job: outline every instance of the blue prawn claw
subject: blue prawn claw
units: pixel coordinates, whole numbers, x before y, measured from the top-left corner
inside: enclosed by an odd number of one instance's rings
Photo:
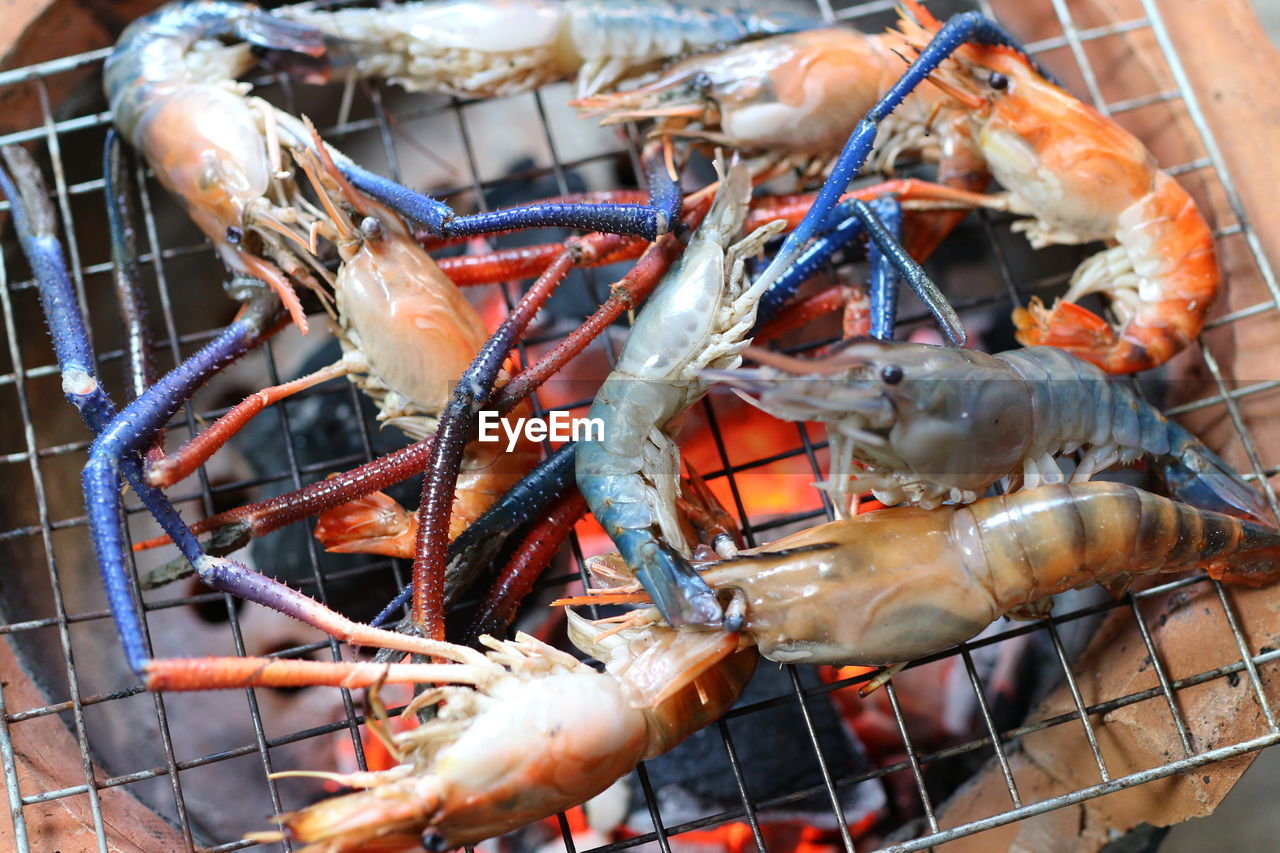
[[[715,594],[689,562],[667,543],[649,536],[632,548],[628,548],[624,542],[627,537],[625,533],[616,541],[625,557],[630,552],[634,553],[628,564],[636,567],[635,576],[653,598],[655,604],[668,623],[675,627],[720,628],[730,631],[742,630],[742,623],[730,624],[725,621],[725,614]]]
[[[1172,457],[1157,470],[1169,495],[1179,501],[1204,509],[1238,517],[1248,518],[1269,526],[1275,524],[1260,494],[1248,485],[1217,456],[1202,448],[1188,447],[1180,455]]]

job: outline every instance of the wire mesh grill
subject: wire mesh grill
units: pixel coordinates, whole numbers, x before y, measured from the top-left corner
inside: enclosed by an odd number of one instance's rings
[[[1013,626],[932,659],[958,656],[977,697],[984,731],[974,739],[933,751],[916,748],[892,681],[885,689],[904,743],[904,760],[848,776],[833,775],[804,700],[852,687],[866,676],[808,686],[790,669],[791,693],[738,708],[717,726],[741,801],[733,808],[675,824],[665,820],[643,765],[637,775],[653,821],[652,831],[596,849],[613,850],[655,842],[666,853],[688,830],[745,820],[759,849],[767,849],[759,812],[816,796],[830,803],[847,849],[856,846],[841,814],[841,790],[903,770],[913,778],[925,818],[918,833],[883,849],[918,850],[1270,745],[1280,736],[1258,669],[1280,656],[1280,651],[1251,649],[1227,594],[1217,586],[1216,596],[1241,657],[1214,668],[1177,677],[1164,664],[1139,607],[1143,600],[1209,581],[1192,576],[1149,588],[1122,600],[1057,614],[1047,620]],[[5,243],[5,285],[0,291],[7,341],[0,395],[21,413],[11,447],[0,447],[8,491],[0,533],[12,569],[24,562],[29,584],[49,584],[45,595],[7,593],[5,633],[18,645],[37,646],[52,704],[31,708],[0,705],[0,750],[18,845],[39,849],[30,817],[49,802],[77,797],[87,802],[99,849],[106,850],[112,790],[151,787],[148,802],[178,824],[186,845],[224,851],[254,846],[233,833],[210,831],[192,804],[234,794],[207,790],[205,768],[238,761],[256,762],[257,789],[271,800],[258,813],[298,807],[284,786],[269,777],[284,749],[348,731],[357,764],[365,766],[358,728],[363,718],[349,692],[341,691],[341,711],[314,725],[281,732],[255,690],[245,695],[248,738],[203,749],[211,740],[170,724],[175,697],[146,695],[113,658],[118,646],[99,652],[83,628],[110,629],[100,596],[77,585],[92,561],[75,475],[89,446],[56,386],[58,373],[35,315],[34,287],[11,244]],[[416,122],[452,120],[465,179],[443,193],[454,202],[490,209],[504,190],[543,181],[555,192],[608,187],[616,172],[636,171],[635,147],[610,138],[603,150],[579,150],[576,127],[557,110],[567,96],[563,86],[500,102],[499,110],[526,110],[545,147],[545,161],[522,169],[497,168],[473,129],[477,112],[495,106],[430,97],[411,97],[373,84],[306,92],[270,78],[259,91],[291,111],[308,111],[338,147],[363,143],[381,154],[365,162],[398,178],[406,155],[435,168],[407,140]],[[1235,221],[1216,230],[1219,240],[1242,238],[1272,299],[1212,320],[1210,330],[1274,311],[1280,291],[1153,0],[1131,19],[1099,26],[1077,26],[1068,0],[1039,0],[1051,4],[1062,34],[1030,44],[1031,49],[1078,76],[1088,100],[1113,117],[1161,105],[1181,105],[1199,137],[1203,155],[1165,165],[1172,174],[1199,176],[1223,194]],[[19,89],[39,102],[41,122],[1,136],[0,143],[33,143],[47,154],[74,277],[86,304],[99,307],[109,270],[103,240],[83,224],[103,202],[98,152],[109,114],[69,103],[53,108],[64,81],[97,69],[109,51],[99,50],[0,74],[0,90]],[[216,261],[197,233],[156,212],[171,209],[162,190],[141,174],[143,264],[154,278],[153,323],[171,363],[189,354],[221,327],[209,322],[216,269]],[[1073,698],[1074,711],[999,731],[985,700],[973,652],[1033,632],[1047,632]],[[1114,607],[1131,610],[1158,677],[1158,687],[1086,702],[1070,667],[1058,629]],[[811,742],[822,783],[766,801],[752,795],[727,722],[784,704],[797,708]],[[197,488],[179,487],[174,497],[206,514],[270,486],[291,488],[373,458],[376,435],[367,417],[356,420],[359,452],[316,459],[301,454],[295,407],[305,398],[263,414],[286,437],[282,470],[213,480],[202,472]],[[802,513],[755,513],[741,487],[743,478],[783,462],[800,462],[808,479],[821,479],[823,445],[800,426],[790,447],[742,460],[726,445],[715,399],[701,405],[721,463],[706,479],[727,481],[750,545],[830,513],[826,502]],[[1055,796],[1029,801],[1020,794],[1004,751],[1015,739],[1057,726],[1080,726],[1096,767],[1096,779]],[[1099,743],[1096,720],[1130,704],[1163,699],[1183,752],[1141,771],[1114,776]],[[1009,798],[996,814],[944,828],[921,768],[972,752],[994,756]],[[1180,709],[1179,692],[1243,674],[1266,720],[1264,735],[1197,751],[1191,725]],[[1028,281],[1022,267],[1024,252],[999,218],[979,217],[977,228],[998,273],[957,302],[962,311],[1024,304],[1031,293],[1060,288],[1079,254],[1063,254],[1056,274]],[[1176,88],[1108,102],[1090,56],[1091,45],[1143,31],[1155,37]],[[55,714],[70,724],[83,770],[82,782],[51,790],[20,776],[11,739],[15,726]],[[105,744],[94,736],[97,715],[112,704],[127,709],[157,742],[163,759],[111,775],[94,765]],[[1182,413],[1224,406],[1256,478],[1271,476],[1238,408],[1246,397],[1271,392],[1280,380],[1233,386],[1210,351],[1201,352],[1213,380],[1209,392],[1175,410]],[[226,608],[223,632],[239,655],[255,642],[230,598],[210,592],[177,596],[165,591],[146,595],[147,618],[158,655],[185,651],[155,628],[166,612],[192,606]],[[312,543],[305,548],[308,576],[294,581],[324,602],[335,582],[374,577],[400,585],[403,567],[386,559],[335,564]],[[844,6],[816,0],[822,16],[874,31],[888,24],[894,3],[884,0]],[[275,384],[292,373],[270,342],[248,362],[261,384]],[[107,377],[120,357],[100,312],[88,312]],[[198,396],[171,428],[179,433],[222,411]],[[271,649],[276,654],[340,654],[336,641],[322,641]],[[347,397],[353,410],[368,412],[353,387],[328,385],[308,395],[315,398]],[[557,342],[563,329],[544,329],[522,344],[522,356]],[[585,272],[580,283],[597,302],[606,296],[607,275]],[[146,525],[136,505],[129,508],[134,535]],[[569,548],[579,571],[583,556],[575,540]],[[206,726],[222,722],[221,712],[204,715]],[[601,348],[612,364],[615,351],[606,339]],[[513,288],[499,287],[509,308]],[[955,9],[935,2],[940,16]],[[581,411],[587,399],[564,405]],[[186,292],[204,286],[196,301]]]

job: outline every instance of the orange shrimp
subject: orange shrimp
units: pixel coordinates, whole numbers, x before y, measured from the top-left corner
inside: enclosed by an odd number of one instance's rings
[[[389,770],[351,773],[291,772],[275,776],[314,776],[365,789],[277,816],[281,831],[249,834],[257,841],[293,840],[312,852],[444,850],[474,843],[540,820],[592,798],[626,775],[641,761],[666,752],[725,713],[738,698],[755,670],[758,655],[727,632],[680,632],[660,625],[618,630],[569,614],[569,636],[580,649],[607,664],[604,673],[521,632],[512,642],[481,637],[488,654],[440,642],[439,653],[455,663],[416,667],[435,684],[417,697],[403,714],[440,703],[437,715],[423,724],[393,734],[378,726],[389,749],[401,763]],[[414,681],[414,668],[381,667],[385,681]],[[362,665],[337,663],[324,667],[344,676]],[[165,684],[167,689],[193,689],[209,682]],[[291,660],[276,669],[300,668]],[[385,715],[372,693],[377,716]]]
[[[305,243],[299,244],[295,228],[306,234],[316,215],[286,168],[281,149],[288,144],[305,144],[306,135],[297,119],[248,94],[248,87],[233,81],[257,62],[243,37],[263,26],[268,14],[250,4],[223,2],[172,4],[129,25],[104,67],[104,87],[114,121],[123,138],[143,153],[161,184],[178,198],[229,269],[268,281],[303,332],[308,328],[293,282],[319,290],[318,282],[309,269]],[[222,37],[235,38],[235,44],[223,45],[213,40]]]
[[[1008,190],[988,206],[1035,218],[1013,226],[1026,233],[1033,247],[1106,241],[1112,246],[1088,259],[1075,271],[1066,294],[1049,310],[1037,300],[1013,313],[1020,343],[1056,345],[1113,373],[1130,373],[1158,366],[1183,348],[1200,332],[1221,283],[1211,230],[1184,187],[1163,172],[1141,142],[1123,128],[1038,74],[1022,55],[1004,48],[965,44],[930,78],[966,108],[972,136],[995,177]],[[921,47],[941,25],[918,2],[905,4],[920,23],[903,19],[902,28],[908,40]],[[1117,328],[1075,303],[1089,293],[1105,293],[1120,322]]]
[[[794,162],[820,172],[839,153],[853,128],[898,78],[905,66],[900,52],[908,46],[900,33],[866,34],[846,28],[832,27],[769,37],[712,54],[698,55],[677,63],[650,84],[617,93],[598,95],[574,102],[588,115],[605,114],[604,125],[641,119],[655,119],[654,136],[690,138],[736,149],[768,152],[784,162]],[[939,164],[938,182],[954,188],[980,193],[991,177],[971,136],[968,119],[941,90],[922,86],[881,124],[872,166],[888,173],[901,154],[909,152]],[[914,215],[908,223],[908,250],[919,257],[929,253],[963,217],[966,211],[943,211]]]

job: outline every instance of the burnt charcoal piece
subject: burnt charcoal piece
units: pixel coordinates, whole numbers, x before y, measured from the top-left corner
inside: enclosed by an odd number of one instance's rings
[[[779,705],[728,719],[727,727],[744,775],[747,792],[761,822],[798,821],[822,829],[835,829],[836,823],[810,736],[796,700],[788,671],[768,661],[763,661],[735,708],[784,697]],[[673,751],[645,763],[666,826],[742,807],[742,801],[718,725],[697,732]],[[839,781],[868,771],[870,767],[863,748],[847,728],[827,693],[818,693],[805,702],[832,780]],[[838,788],[846,823],[852,824],[885,807],[886,797],[878,779]],[[649,820],[639,786],[635,787],[632,827],[648,827]],[[801,684],[807,688],[819,685],[818,675],[811,667],[796,668]],[[812,789],[814,793],[797,797],[795,793]]]

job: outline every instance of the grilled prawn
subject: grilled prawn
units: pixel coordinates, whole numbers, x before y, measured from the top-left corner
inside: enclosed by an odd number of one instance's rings
[[[742,239],[736,239],[746,217],[752,187],[746,169],[737,162],[724,173],[715,202],[675,267],[665,276],[637,319],[615,368],[602,385],[588,414],[603,424],[603,440],[583,441],[577,449],[576,480],[593,513],[665,614],[677,624],[718,624],[721,609],[689,565],[690,552],[676,516],[680,452],[668,431],[673,421],[705,394],[711,383],[698,377],[699,368],[735,368],[755,320],[756,306],[769,281],[748,287],[744,281],[745,262],[784,226],[781,221],[766,224]]]
[[[104,66],[104,89],[121,136],[142,152],[163,186],[176,196],[231,270],[267,281],[283,301],[296,325],[305,330],[308,324],[290,280],[320,289],[292,235],[294,227],[304,232],[322,216],[304,199],[290,172],[280,144],[306,145],[309,137],[297,120],[246,94],[249,85],[233,82],[256,62],[246,41],[273,24],[267,14],[247,3],[207,1],[169,5],[132,23],[125,31]],[[215,39],[230,36],[242,41],[223,46]]]
[[[1044,612],[1052,595],[1093,583],[1121,589],[1132,575],[1203,568],[1214,578],[1251,585],[1273,582],[1280,573],[1280,531],[1253,522],[1197,509],[1119,483],[1052,484],[959,507],[883,509],[806,530],[749,553],[708,566],[702,575],[715,590],[740,592],[746,632],[766,658],[784,663],[891,665],[935,653],[973,637],[1002,615]],[[635,622],[656,615],[639,612]],[[588,598],[608,601],[608,593]]]
[[[440,2],[410,2],[389,7],[328,10],[285,7],[275,13],[334,36],[351,55],[356,75],[386,77],[411,91],[428,91],[467,97],[496,97],[532,90],[541,85],[576,76],[579,97],[591,95],[628,74],[639,72],[663,61],[749,38],[817,25],[817,21],[785,14],[758,15],[729,8],[696,7],[668,0],[518,0],[444,0]]]
[[[749,393],[749,401],[780,418],[825,422],[832,452],[830,487],[838,510],[845,509],[848,494],[869,490],[886,505],[907,501],[929,508],[947,500],[968,504],[1003,477],[1010,486],[1029,488],[1066,479],[1056,457],[1082,451],[1070,481],[1083,482],[1105,468],[1147,457],[1157,465],[1175,497],[1207,509],[1266,520],[1268,514],[1260,495],[1193,435],[1094,366],[1053,347],[1035,347],[992,355],[976,351],[911,343],[858,340],[819,360],[801,360],[762,350],[751,350],[762,368],[704,372]]]
[[[403,763],[387,771],[348,774],[287,773],[280,776],[315,775],[367,790],[327,800],[279,818],[285,835],[314,853],[339,853],[371,849],[395,851],[445,850],[490,838],[577,805],[602,792],[643,760],[666,752],[731,708],[755,670],[756,652],[740,648],[739,637],[723,632],[688,633],[653,625],[611,633],[572,614],[569,634],[579,648],[607,664],[603,673],[525,634],[505,643],[483,636],[488,655],[441,643],[442,651],[458,663],[435,666],[432,680],[445,685],[427,689],[404,713],[440,702],[436,717],[410,730],[386,735],[391,752]],[[279,833],[257,833],[257,840],[278,839]]]
[[[1131,373],[1160,365],[1186,346],[1201,330],[1221,283],[1211,230],[1184,187],[1160,169],[1143,144],[1113,121],[1042,77],[1019,52],[967,43],[930,76],[964,106],[972,136],[990,170],[1007,192],[987,205],[1032,218],[1015,224],[1036,247],[1106,241],[1111,247],[1087,259],[1074,273],[1067,292],[1051,310],[1036,300],[1014,314],[1019,339],[1024,345],[1056,345],[1113,373]],[[917,3],[908,4],[921,23],[902,21],[907,38],[923,45],[940,25]],[[1092,293],[1105,294],[1121,323],[1117,329],[1075,302]]]
[[[345,352],[342,362],[283,388],[260,392],[244,404],[247,412],[322,380],[346,374],[379,404],[379,417],[417,439],[430,434],[454,384],[489,336],[478,314],[419,244],[400,216],[353,187],[334,165],[338,155],[321,142],[307,123],[247,94],[247,86],[233,80],[254,62],[247,43],[224,46],[211,39],[229,35],[301,49],[319,36],[303,25],[280,20],[250,5],[230,2],[195,2],[170,5],[130,25],[107,64],[105,84],[119,131],[143,152],[164,185],[178,197],[230,267],[269,281],[304,330],[307,322],[289,280],[301,282],[325,295],[332,290],[334,325]],[[456,507],[461,524],[474,518],[537,461],[537,449],[527,444],[499,465],[487,447],[475,447]],[[167,486],[189,474],[233,433],[240,420],[232,417],[181,450],[150,465],[146,475],[151,485]],[[341,260],[336,274],[326,270],[317,254],[320,237],[334,245]],[[307,200],[294,176],[291,159],[305,172],[320,204]]]

